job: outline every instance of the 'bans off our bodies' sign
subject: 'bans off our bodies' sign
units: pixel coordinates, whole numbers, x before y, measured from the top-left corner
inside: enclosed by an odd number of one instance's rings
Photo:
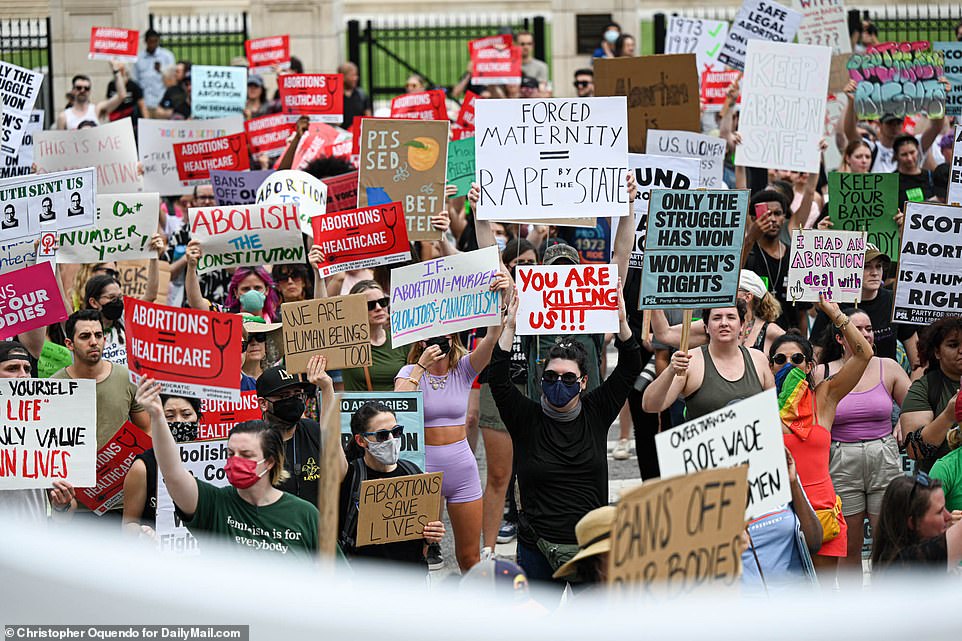
[[[190,209],[191,237],[199,241],[203,249],[203,254],[197,265],[198,272],[202,274],[217,269],[235,266],[304,263],[304,247],[301,239],[300,222],[295,205],[266,204]]]
[[[618,333],[618,309],[617,264],[605,265],[539,266],[517,268],[519,304],[517,316],[517,334],[522,335],[580,333]]]
[[[42,263],[0,275],[0,339],[6,339],[28,331],[65,320],[67,316],[59,286],[49,263]]]

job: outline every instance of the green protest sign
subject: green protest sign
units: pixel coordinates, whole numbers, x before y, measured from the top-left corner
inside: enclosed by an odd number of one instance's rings
[[[862,174],[833,172],[828,175],[829,195],[829,216],[834,225],[833,229],[837,231],[867,231],[867,242],[877,246],[879,250],[896,262],[899,257],[899,229],[894,217],[898,210],[898,173],[868,173]]]
[[[65,347],[45,340],[38,363],[38,376],[41,378],[48,378],[57,371],[73,364],[73,357],[72,352]]]
[[[457,191],[453,197],[466,196],[475,177],[475,142],[473,138],[469,138],[450,142],[448,146],[447,173],[446,173],[447,183],[457,185]]]

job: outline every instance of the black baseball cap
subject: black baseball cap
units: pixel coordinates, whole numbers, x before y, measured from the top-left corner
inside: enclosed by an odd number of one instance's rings
[[[9,360],[24,360],[32,363],[31,356],[26,348],[25,348],[19,341],[0,341],[0,362],[5,362]]]
[[[314,387],[312,384],[302,381],[299,375],[292,374],[288,372],[281,366],[273,366],[265,370],[256,381],[256,392],[258,397],[262,398],[266,398],[287,389],[294,387],[299,388],[303,391],[310,393],[314,393]]]

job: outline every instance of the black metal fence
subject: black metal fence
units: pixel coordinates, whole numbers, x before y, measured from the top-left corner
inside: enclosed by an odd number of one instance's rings
[[[0,19],[0,60],[35,71],[44,72],[44,79],[40,94],[35,105],[35,109],[43,109],[45,113],[45,128],[53,122],[54,96],[51,74],[52,64],[52,44],[50,38],[50,17],[45,18],[8,18]]]
[[[177,60],[186,60],[194,64],[227,66],[231,64],[231,59],[245,56],[244,44],[248,37],[248,13],[244,12],[237,14],[216,14],[179,16],[149,14],[149,26],[160,34],[162,46],[172,51]]]

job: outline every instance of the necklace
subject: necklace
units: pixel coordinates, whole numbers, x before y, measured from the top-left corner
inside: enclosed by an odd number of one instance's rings
[[[779,255],[775,257],[778,265],[775,278],[773,281],[769,266],[768,255],[763,248],[759,247],[763,255],[762,257],[769,283],[768,283],[770,290],[773,294],[777,292],[777,283],[780,278],[782,267],[781,259],[783,252],[781,241],[778,241]]]
[[[427,378],[428,383],[433,390],[445,389],[448,378],[449,372],[439,377],[433,375],[426,371],[425,370],[425,375]]]
[[[755,319],[753,317],[751,320],[746,322],[746,329],[742,331],[740,341],[743,346],[751,332],[754,326]]]

